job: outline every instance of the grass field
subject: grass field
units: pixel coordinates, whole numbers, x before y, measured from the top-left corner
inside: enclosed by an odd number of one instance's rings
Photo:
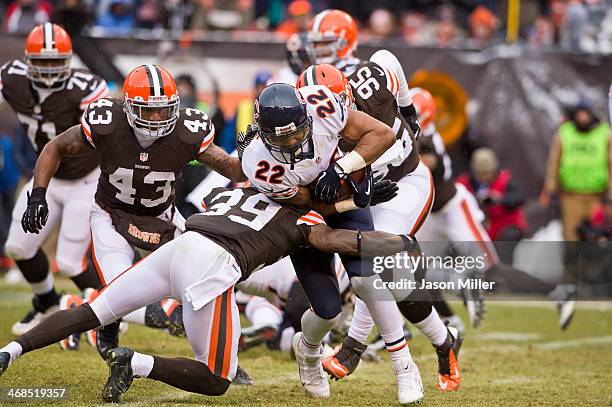
[[[558,328],[556,310],[544,303],[526,305],[489,302],[487,321],[479,331],[469,330],[461,353],[462,387],[459,392],[442,394],[436,388],[436,361],[431,347],[420,335],[410,342],[411,352],[420,369],[426,393],[422,406],[586,406],[612,406],[612,308],[609,304],[585,304],[579,308],[568,331],[561,334]],[[343,381],[331,383],[332,398],[324,401],[314,401],[305,397],[298,377],[296,364],[288,355],[258,348],[240,354],[240,363],[256,381],[253,387],[232,386],[224,396],[216,398],[193,395],[147,379],[137,379],[124,397],[124,404],[132,406],[192,405],[247,406],[374,406],[397,405],[394,378],[386,354],[383,363],[362,363],[354,375]],[[81,351],[68,353],[55,346],[22,356],[0,379],[0,387],[17,386],[67,387],[70,393],[66,401],[28,403],[38,406],[50,405],[90,406],[103,404],[100,395],[107,373],[107,367],[83,338]],[[187,341],[145,328],[132,325],[120,341],[142,352],[171,356],[192,356]],[[22,317],[29,307],[29,294],[26,286],[8,287],[0,283],[0,343],[4,344],[13,339],[9,328],[13,322]],[[59,288],[71,288],[68,284],[62,283]],[[0,401],[0,405],[16,405],[12,403]]]

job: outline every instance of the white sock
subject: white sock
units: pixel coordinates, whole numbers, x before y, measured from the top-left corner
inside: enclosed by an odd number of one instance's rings
[[[252,297],[247,304],[245,308],[245,314],[253,326],[262,326],[267,325],[278,326],[282,321],[282,316],[281,311],[267,300],[261,297]]]
[[[305,353],[318,354],[319,350],[319,346],[322,342],[324,337],[331,329],[336,322],[340,318],[340,314],[330,320],[324,319],[318,316],[309,308],[303,315],[301,319],[303,344],[302,349]]]
[[[448,330],[446,326],[442,321],[439,316],[436,310],[432,308],[431,313],[423,320],[419,322],[414,324],[430,341],[433,345],[437,346],[441,345],[445,342],[447,338]]]
[[[386,348],[389,353],[391,360],[394,361],[407,358],[411,359],[411,355],[405,339],[403,328],[394,332],[390,332],[389,335],[390,338],[397,338],[390,342],[385,341]]]
[[[347,335],[364,345],[374,324],[374,323],[366,305],[360,298],[356,298],[355,308],[350,327]]]
[[[145,321],[146,307],[143,307],[139,309],[128,314],[121,318],[124,320],[124,321],[141,325],[145,325]]]
[[[135,351],[131,361],[131,366],[133,370],[134,375],[140,377],[148,377],[153,367],[154,359],[152,355],[141,354]]]
[[[385,289],[375,288],[380,286],[376,281],[380,279],[378,275],[366,277],[351,277],[351,283],[355,292],[363,301],[366,305],[374,322],[377,326],[384,341],[388,346],[392,346],[396,344],[401,340],[405,340],[403,332],[403,318],[390,291]]]
[[[13,341],[8,344],[4,347],[0,349],[0,353],[5,352],[6,352],[10,354],[10,363],[14,362],[22,353],[22,348],[20,344],[18,343]]]
[[[38,295],[42,295],[50,292],[54,287],[54,278],[52,273],[48,272],[46,277],[42,281],[33,283],[29,283],[31,287],[34,294]]]

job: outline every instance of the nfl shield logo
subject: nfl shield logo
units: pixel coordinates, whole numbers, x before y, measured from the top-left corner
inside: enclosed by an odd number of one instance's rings
[[[140,154],[140,161],[144,162],[148,160],[148,153],[144,152],[143,152],[141,153]]]

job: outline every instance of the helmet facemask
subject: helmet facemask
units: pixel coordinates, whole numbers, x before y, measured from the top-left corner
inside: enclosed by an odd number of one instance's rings
[[[71,58],[72,54],[34,55],[26,55],[25,60],[28,66],[27,75],[28,78],[36,89],[51,90],[58,90],[63,88],[70,75]]]
[[[312,118],[310,118],[297,128],[294,123],[281,127],[276,127],[274,133],[261,131],[262,140],[265,146],[274,158],[281,163],[293,165],[300,161],[314,157],[314,145],[312,139]]]
[[[324,34],[312,32],[308,34],[308,43],[307,50],[312,60],[317,64],[333,64],[339,60],[338,53],[340,49],[346,46],[346,40],[343,38],[331,32],[328,32]]]
[[[144,140],[154,141],[169,134],[173,131],[178,120],[179,112],[179,100],[178,96],[172,96],[170,100],[165,96],[150,96],[146,102],[141,97],[129,98],[126,96],[124,103],[124,109],[129,123],[138,137]]]

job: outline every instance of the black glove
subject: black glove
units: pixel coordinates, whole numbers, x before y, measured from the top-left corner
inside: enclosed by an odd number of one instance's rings
[[[239,132],[238,134],[236,147],[239,159],[241,160],[244,152],[246,148],[250,143],[253,139],[259,132],[259,127],[255,124],[248,124],[245,132]]]
[[[341,167],[334,162],[332,162],[325,171],[321,172],[315,181],[314,192],[314,199],[329,204],[331,204],[337,201],[341,185],[341,180],[347,177],[344,173]]]
[[[365,174],[364,178],[361,182],[356,184],[351,177],[348,177],[351,187],[353,191],[353,200],[356,206],[363,208],[367,207],[370,203],[374,192],[374,185],[373,175],[370,165],[365,170]]]
[[[419,244],[415,236],[410,234],[403,234],[399,236],[402,238],[404,244],[404,248],[410,255],[414,257],[418,257],[422,255],[422,252]]]
[[[25,233],[26,232],[38,234],[39,232],[47,222],[49,212],[45,197],[46,189],[41,187],[33,189],[31,194],[27,194],[28,198],[28,202],[26,210],[23,215],[22,220],[22,227]]]
[[[374,189],[371,201],[369,206],[375,206],[375,205],[389,201],[397,196],[399,188],[397,185],[397,183],[389,180],[383,180],[381,175],[374,179]]]

